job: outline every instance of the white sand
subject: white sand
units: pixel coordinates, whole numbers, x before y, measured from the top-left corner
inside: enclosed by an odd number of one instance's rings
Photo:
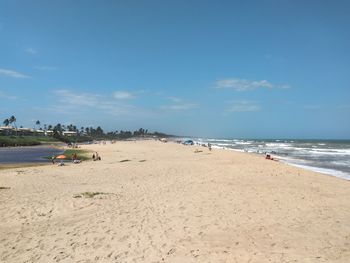
[[[93,145],[85,147],[99,152],[103,161],[70,164],[61,168],[57,165],[0,170],[0,187],[10,187],[10,189],[0,189],[0,262],[198,262],[350,262],[350,182],[333,177],[307,171],[250,154],[216,150],[209,152],[206,148],[148,141],[138,142],[118,142],[112,145]],[[74,196],[86,192],[103,192],[91,198],[74,198]],[[203,151],[195,154],[195,149]]]

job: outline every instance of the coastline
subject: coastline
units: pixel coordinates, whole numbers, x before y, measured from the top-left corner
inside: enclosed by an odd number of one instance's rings
[[[309,165],[303,165],[294,163],[283,158],[281,156],[275,155],[275,160],[290,166],[299,168],[308,171],[314,172],[320,174],[334,177],[339,178],[343,180],[350,181],[350,176],[346,173],[344,173],[340,171],[329,169],[311,166]],[[246,152],[242,150],[226,148],[219,148],[221,147],[215,148],[215,147],[213,148],[219,150],[232,151],[242,153],[251,154],[255,155],[259,157],[263,157],[264,156],[260,153],[250,152]]]
[[[20,172],[16,169],[0,170],[0,186],[10,188],[0,191],[0,200],[3,204],[0,215],[0,234],[3,238],[0,242],[0,260],[7,262],[22,262],[28,260],[39,262],[97,261],[148,262],[156,261],[171,262],[236,262],[285,262],[295,260],[303,262],[348,262],[350,258],[350,205],[348,201],[350,197],[348,181],[294,167],[283,163],[266,160],[261,155],[214,149],[210,151],[203,147],[151,141],[130,141],[104,145],[85,145],[82,149],[98,151],[103,160],[94,162],[86,162],[59,167],[55,165],[24,168]]]
[[[244,152],[256,153],[261,156],[262,155],[268,153],[283,162],[293,166],[316,172],[341,178],[346,180],[350,180],[350,140],[323,140],[277,139],[214,139],[196,138],[194,142],[201,144],[211,143],[213,148],[214,148]]]

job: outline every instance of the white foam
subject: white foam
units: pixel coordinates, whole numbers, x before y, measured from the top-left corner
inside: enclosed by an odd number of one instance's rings
[[[228,143],[215,143],[215,145],[226,147],[224,146],[232,146],[232,144]]]
[[[312,166],[299,164],[291,163],[288,162],[288,164],[298,167],[316,172],[333,176],[347,180],[350,180],[350,174],[336,170],[324,168],[314,167]]]
[[[325,174],[334,176],[348,180],[350,180],[350,172],[339,171],[350,166],[350,148],[340,149],[342,148],[333,148],[337,146],[335,145],[331,148],[327,148],[328,143],[294,143],[294,141],[280,140],[266,142],[258,140],[258,141],[235,139],[230,140],[228,139],[208,139],[207,141],[213,142],[213,148],[229,150],[239,152],[251,152],[255,153],[270,152],[276,151],[278,153],[272,155],[283,162],[305,169]],[[330,164],[334,165],[334,169],[315,167],[317,159],[322,160],[327,159]],[[338,165],[339,169],[335,170]]]
[[[207,141],[214,142],[233,142],[237,140],[222,139],[207,139]]]
[[[346,166],[350,167],[350,160],[348,161],[333,161],[330,163],[337,165]]]
[[[269,147],[285,148],[289,147],[287,148],[289,148],[293,145],[286,143],[266,143],[266,146]]]
[[[243,145],[249,145],[253,143],[248,141],[247,142],[243,141],[242,141],[239,141],[235,142],[236,144]]]
[[[319,149],[310,149],[309,152],[312,153],[316,154],[331,155],[350,155],[350,149],[327,149],[321,148]]]

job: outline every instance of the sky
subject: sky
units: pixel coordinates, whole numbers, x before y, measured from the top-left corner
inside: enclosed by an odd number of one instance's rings
[[[12,115],[16,117],[18,126],[33,127],[38,119],[43,124],[74,124],[78,127],[100,126],[106,131],[135,130],[140,128],[172,134],[213,138],[253,138],[350,139],[350,1],[309,0],[296,1],[278,0],[234,1],[182,0],[68,1],[0,0],[0,122]]]

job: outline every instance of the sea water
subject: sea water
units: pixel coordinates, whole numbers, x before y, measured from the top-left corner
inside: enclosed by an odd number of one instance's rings
[[[350,140],[299,140],[281,139],[277,140],[251,139],[213,139],[195,138],[194,141],[200,144],[204,144],[211,143],[213,148],[218,148],[262,154],[262,155],[267,153],[272,155],[272,157],[295,166],[326,174],[336,176],[350,181]]]

